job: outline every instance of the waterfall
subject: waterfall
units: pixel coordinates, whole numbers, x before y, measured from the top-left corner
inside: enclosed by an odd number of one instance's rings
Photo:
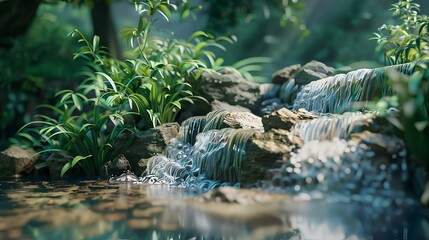
[[[361,69],[344,74],[340,74],[311,82],[303,87],[298,93],[293,105],[294,109],[304,108],[309,111],[324,113],[342,113],[351,110],[352,103],[359,101],[365,102],[388,95],[392,95],[393,91],[387,87],[386,80],[391,73],[395,72],[399,72],[410,76],[414,71],[416,64],[421,63],[429,64],[429,61],[422,61],[420,62],[403,64],[373,69]]]
[[[331,140],[335,138],[342,139],[347,138],[352,131],[357,127],[368,125],[372,118],[372,114],[364,114],[360,112],[348,112],[341,115],[334,115],[324,116],[318,119],[314,119],[309,121],[303,121],[295,125],[292,130],[295,132],[306,142],[314,140]]]
[[[223,185],[233,185],[238,183],[242,162],[245,152],[245,147],[248,139],[259,130],[253,129],[241,129],[225,128],[224,118],[230,113],[225,111],[215,111],[210,113],[205,117],[194,117],[182,122],[180,138],[172,140],[164,152],[165,156],[156,156],[149,159],[145,173],[146,177],[145,182],[159,182],[199,189],[199,191],[211,189]]]
[[[350,72],[346,74],[341,74],[311,82],[303,87],[298,93],[293,105],[294,109],[304,108],[310,111],[322,113],[340,113],[351,109],[351,104],[356,101],[369,100],[373,98],[375,92],[385,89],[383,79],[376,74],[377,71],[372,69],[362,69]],[[377,94],[377,96],[384,96],[385,92],[381,94]]]
[[[197,134],[201,133],[203,130],[205,126],[207,121],[206,117],[202,116],[195,116],[197,117],[193,117],[189,118],[182,123],[180,132],[181,131],[183,134],[182,139],[184,143],[191,144],[191,145],[195,144]]]

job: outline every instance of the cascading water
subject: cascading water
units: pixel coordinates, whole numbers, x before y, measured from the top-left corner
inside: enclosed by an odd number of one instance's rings
[[[208,114],[206,118],[202,117],[190,118],[183,123],[181,129],[182,134],[181,139],[173,139],[165,151],[165,156],[157,156],[153,157],[148,161],[146,173],[145,182],[158,182],[171,184],[179,186],[187,187],[194,192],[199,192],[206,191],[221,186],[239,186],[238,178],[240,174],[241,164],[244,154],[244,149],[249,138],[259,130],[251,129],[242,129],[222,128],[224,124],[223,120],[229,112],[217,111]]]
[[[331,140],[335,138],[344,139],[357,127],[361,127],[369,124],[372,118],[372,114],[364,114],[360,112],[347,112],[342,115],[338,115],[324,116],[318,119],[308,121],[304,121],[294,125],[293,130],[295,132],[306,142],[314,140]]]
[[[354,102],[366,102],[371,100],[375,100],[384,96],[393,94],[393,91],[387,87],[386,80],[392,72],[399,72],[410,76],[414,71],[416,63],[408,63],[406,64],[396,65],[382,68],[370,69],[361,69],[344,74],[340,74],[330,77],[311,82],[303,87],[298,93],[293,105],[293,109],[305,108],[306,110],[321,113],[341,113],[350,111]],[[286,91],[288,99],[291,91]],[[421,63],[429,64],[429,61],[422,61]],[[292,89],[291,85],[288,89]]]
[[[394,177],[405,171],[403,170],[405,152],[395,153],[398,157],[388,163],[373,161],[374,153],[368,145],[358,141],[350,140],[350,134],[355,131],[361,131],[372,123],[374,115],[360,112],[345,112],[351,108],[354,101],[365,101],[391,94],[391,90],[385,87],[385,78],[392,71],[399,71],[405,74],[411,74],[414,67],[411,63],[379,69],[363,69],[330,77],[309,83],[299,90],[293,104],[295,109],[303,108],[324,115],[317,119],[299,122],[291,130],[304,139],[304,146],[297,152],[292,152],[289,159],[284,159],[282,167],[268,170],[268,179],[260,184],[266,188],[281,188],[290,193],[300,193],[320,195],[333,191],[339,194],[351,194],[355,197],[366,191],[379,191],[380,187],[386,190],[398,185]],[[224,185],[237,185],[246,144],[257,130],[253,129],[236,129],[228,128],[224,121],[229,113],[225,111],[210,112],[206,117],[194,117],[187,120],[182,124],[179,139],[174,139],[165,151],[165,157],[159,156],[150,158],[146,172],[146,181],[159,181],[187,187],[198,192],[204,191]],[[290,102],[297,89],[293,82],[281,89],[280,94],[286,94],[285,99]],[[339,115],[329,113],[345,113]]]
[[[359,70],[350,72],[346,74],[341,74],[316,81],[314,81],[303,87],[298,93],[293,105],[294,109],[304,108],[310,111],[322,113],[340,113],[351,109],[353,102],[371,100],[375,95],[379,97],[385,96],[390,91],[384,87],[384,74],[380,75],[378,70],[374,69],[361,69]]]

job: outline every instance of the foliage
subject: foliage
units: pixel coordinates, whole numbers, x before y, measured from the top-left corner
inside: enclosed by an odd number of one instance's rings
[[[429,146],[429,69],[427,63],[417,63],[410,66],[415,70],[411,76],[402,74],[398,72],[392,72],[389,77],[391,86],[397,95],[386,97],[377,102],[373,108],[378,110],[380,115],[385,117],[395,126],[400,130],[411,156],[420,160],[424,160],[429,159],[429,152],[426,147]],[[398,108],[402,110],[397,114],[389,114],[388,110],[392,107]],[[429,162],[419,162],[429,169]]]
[[[18,135],[31,141],[33,146],[37,147],[44,148],[40,153],[46,152],[65,151],[72,155],[74,159],[63,167],[60,175],[63,176],[65,172],[77,164],[81,164],[87,176],[98,176],[102,174],[102,166],[125,149],[115,149],[115,143],[124,131],[132,132],[133,128],[124,125],[124,117],[133,113],[122,112],[110,107],[106,102],[106,97],[103,95],[93,98],[88,98],[81,93],[76,93],[70,90],[59,91],[57,96],[61,98],[55,106],[49,105],[41,105],[41,107],[53,110],[55,117],[49,117],[45,115],[36,115],[37,120],[31,122],[23,126]],[[109,128],[108,121],[112,122],[113,126]]]
[[[142,129],[152,128],[163,123],[175,121],[177,115],[181,109],[184,102],[194,103],[194,100],[206,100],[194,94],[191,84],[198,80],[204,72],[215,73],[222,63],[223,59],[217,59],[211,48],[225,49],[219,42],[233,42],[233,37],[222,37],[216,38],[202,31],[198,31],[185,40],[163,38],[154,34],[154,23],[162,19],[169,21],[173,11],[177,10],[176,6],[165,0],[155,0],[151,1],[133,1],[140,19],[136,28],[123,29],[122,34],[130,43],[133,49],[129,54],[129,58],[125,60],[116,59],[110,56],[105,48],[100,45],[100,37],[94,36],[91,42],[78,30],[71,31],[70,36],[78,36],[78,43],[82,44],[74,55],[74,59],[85,59],[88,63],[88,69],[85,73],[87,78],[77,87],[76,91],[66,90],[60,91],[57,95],[60,99],[55,106],[49,105],[42,105],[54,112],[55,117],[50,117],[43,115],[36,116],[37,120],[25,125],[19,135],[31,141],[36,146],[43,148],[42,152],[65,151],[71,154],[75,158],[65,165],[62,170],[61,175],[77,164],[83,167],[87,175],[100,175],[102,166],[125,149],[115,149],[116,140],[126,131],[134,131],[133,121],[128,125],[124,122],[126,115],[139,116],[140,122],[137,126]],[[109,128],[109,122],[113,123],[113,129]]]
[[[385,54],[386,64],[391,64],[411,62],[408,69],[403,69],[402,73],[393,70],[388,77],[390,86],[396,94],[394,96],[386,97],[377,102],[374,108],[378,109],[380,114],[385,117],[400,130],[411,156],[420,160],[425,160],[429,158],[429,151],[426,149],[429,144],[429,71],[428,67],[429,59],[429,22],[428,17],[419,13],[420,6],[411,0],[406,0],[393,4],[391,9],[394,15],[398,15],[402,22],[400,25],[383,25],[379,30],[384,30],[388,33],[375,34],[379,45],[378,48],[385,48]],[[397,114],[388,114],[387,110],[391,107],[399,108],[401,111]],[[429,170],[429,162],[419,162]]]
[[[390,25],[384,24],[379,29],[379,33],[374,33],[375,37],[372,39],[376,39],[378,44],[378,51],[384,51],[385,57],[385,61],[387,65],[397,64],[421,60],[429,59],[429,21],[428,16],[419,13],[420,9],[420,5],[411,0],[405,0],[392,5],[391,10],[394,16],[398,16],[402,23],[398,25]]]

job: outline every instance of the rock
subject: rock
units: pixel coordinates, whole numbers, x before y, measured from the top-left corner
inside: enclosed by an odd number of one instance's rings
[[[350,136],[351,140],[363,144],[367,145],[370,149],[370,150],[374,152],[376,157],[389,159],[391,158],[395,159],[402,156],[403,158],[405,155],[405,145],[402,139],[392,135],[383,134],[379,133],[375,133],[367,131],[365,131],[358,133],[352,133]]]
[[[139,180],[139,178],[133,173],[129,171],[125,171],[127,172],[123,172],[120,176],[113,176],[109,178],[109,182],[138,182]]]
[[[179,131],[179,127],[180,127],[178,123],[166,123],[155,128],[144,131],[137,132],[127,150],[123,152],[124,156],[128,159],[132,172],[139,176],[143,173],[144,169],[139,166],[139,161],[145,158],[149,158],[156,155],[161,154],[168,144],[171,139],[176,137]],[[133,137],[130,133],[127,132],[120,137],[115,144],[115,149],[123,149],[128,144],[129,139]]]
[[[301,66],[300,64],[296,64],[294,65],[288,66],[282,69],[275,72],[272,77],[272,82],[278,84],[282,84],[289,80],[294,78],[295,73],[301,68]]]
[[[280,159],[284,158],[284,155],[288,155],[303,145],[303,140],[298,136],[286,130],[280,129],[273,129],[264,133],[256,133],[248,142],[245,148],[245,155],[243,158],[241,172],[239,176],[239,182],[244,186],[249,186],[253,184],[257,181],[264,178],[266,170],[273,168]]]
[[[50,178],[57,179],[57,178],[61,178],[61,171],[64,165],[71,161],[73,157],[64,152],[55,152],[50,155],[46,161],[46,165],[47,164],[49,168]],[[85,175],[84,171],[79,165],[75,165],[75,166],[67,171],[64,176],[67,177],[83,176]]]
[[[244,129],[253,129],[262,130],[263,128],[261,118],[251,113],[247,112],[229,112],[225,117],[223,121],[227,126],[227,127]]]
[[[230,112],[251,112],[250,109],[237,105],[231,105],[225,102],[217,101],[219,100],[215,100],[211,102],[212,109],[213,111],[218,110],[222,110]]]
[[[260,91],[260,95],[261,95],[263,99],[268,99],[277,97],[278,94],[281,86],[282,85],[278,84],[264,83],[266,84],[261,84],[259,85]]]
[[[256,112],[262,100],[260,85],[246,80],[236,72],[227,69],[223,69],[220,74],[214,74],[204,73],[201,78],[196,83],[196,91],[198,92],[210,102],[216,100],[227,103],[231,105],[238,105],[250,109],[252,112]]]
[[[246,189],[240,189],[232,187],[221,187],[206,193],[203,195],[201,201],[204,202],[229,203],[247,205],[251,204],[264,203],[271,203],[281,201],[279,202],[286,201],[291,201],[293,197],[283,194],[278,194],[265,192],[256,190]]]
[[[304,85],[309,83],[313,81],[328,77],[334,75],[335,71],[335,69],[331,67],[329,67],[322,63],[317,61],[312,60],[297,71],[294,75],[295,82],[299,85]]]
[[[305,120],[309,120],[313,119],[318,118],[315,114],[309,112],[304,109],[300,109],[296,111],[292,111],[285,108],[282,108],[276,111],[275,111],[269,115],[266,115],[262,118],[262,122],[264,126],[265,131],[267,131],[271,129],[279,129],[290,130],[292,127],[294,125],[300,121]]]
[[[35,164],[39,156],[34,150],[30,149],[24,149],[17,146],[12,146],[5,150],[0,153],[0,176],[5,177],[9,177],[22,174],[29,173],[33,170]]]
[[[131,170],[131,166],[129,162],[123,154],[120,154],[113,159],[105,163],[102,168],[103,168],[103,173],[105,173],[106,174],[102,177],[118,176]]]

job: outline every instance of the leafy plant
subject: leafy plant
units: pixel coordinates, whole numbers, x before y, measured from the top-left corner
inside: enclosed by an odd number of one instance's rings
[[[421,7],[412,0],[407,0],[392,4],[391,10],[401,21],[401,25],[384,25],[379,29],[380,33],[375,34],[378,44],[378,49],[384,49],[385,53],[385,60],[388,65],[394,64],[412,62],[404,68],[401,67],[401,72],[397,71],[392,71],[387,75],[389,86],[394,90],[395,95],[384,98],[377,102],[374,108],[378,110],[380,115],[384,116],[394,125],[400,130],[409,151],[410,156],[419,160],[425,160],[429,158],[429,151],[426,150],[429,143],[429,71],[428,67],[429,59],[429,20],[427,16],[419,13]],[[388,114],[387,110],[391,107],[400,108],[399,114]],[[429,164],[427,161],[419,162],[429,170]]]
[[[54,117],[49,117],[45,115],[36,115],[37,120],[30,122],[22,127],[18,135],[31,141],[33,146],[42,148],[41,153],[47,152],[64,151],[70,154],[74,157],[72,161],[68,163],[62,168],[61,177],[71,168],[77,164],[81,165],[87,176],[100,176],[102,173],[102,166],[125,149],[119,149],[115,148],[115,143],[120,135],[126,131],[134,132],[132,127],[127,127],[124,123],[124,117],[133,113],[127,112],[120,112],[110,107],[107,103],[104,95],[89,99],[85,95],[68,90],[63,90],[56,95],[62,99],[55,105],[41,105],[40,107],[49,109],[53,111],[55,115]],[[110,129],[108,124],[109,120],[114,125]],[[91,106],[93,110],[88,110]]]
[[[384,53],[386,65],[390,65],[404,63],[419,60],[425,60],[429,59],[429,21],[428,16],[419,13],[420,9],[420,5],[411,0],[404,1],[399,1],[395,4],[392,4],[391,10],[394,16],[398,16],[402,23],[398,25],[390,25],[384,24],[379,29],[379,33],[374,33],[375,37],[371,39],[377,40],[378,45],[377,50],[385,52]]]
[[[175,5],[166,0],[153,0],[149,1],[133,1],[140,17],[137,28],[122,29],[122,34],[130,43],[132,48],[127,59],[123,61],[110,56],[104,47],[100,46],[100,40],[98,36],[94,36],[90,42],[79,29],[72,31],[69,36],[78,36],[78,43],[82,44],[74,55],[74,59],[82,58],[87,61],[88,70],[84,74],[87,78],[77,87],[76,92],[69,90],[60,91],[57,95],[60,99],[55,106],[47,105],[41,106],[51,110],[55,113],[55,117],[49,117],[45,115],[36,115],[37,120],[25,125],[19,134],[43,149],[41,152],[66,151],[75,158],[65,165],[62,170],[61,175],[77,164],[83,167],[87,175],[102,175],[101,166],[125,149],[117,149],[115,145],[118,138],[126,131],[134,131],[133,120],[129,126],[125,122],[125,118],[130,115],[134,116],[138,115],[141,120],[137,126],[143,129],[151,128],[167,122],[175,121],[177,115],[181,109],[184,102],[194,103],[195,100],[205,100],[194,93],[192,84],[200,78],[204,72],[216,73],[224,60],[216,58],[216,55],[209,49],[214,48],[224,49],[220,41],[234,42],[233,37],[222,37],[216,38],[199,30],[191,35],[187,40],[167,39],[154,34],[154,22],[163,19],[169,21],[173,11],[178,10]],[[110,130],[109,123],[114,124]]]
[[[429,144],[429,69],[427,63],[418,63],[413,65],[414,72],[411,76],[402,74],[398,72],[392,72],[389,77],[391,81],[391,86],[397,95],[389,97],[379,100],[375,108],[379,110],[379,114],[386,117],[391,123],[399,129],[409,151],[410,157],[421,161],[419,163],[429,169],[429,162],[421,160],[425,160],[429,159],[429,151],[426,149]],[[388,113],[388,108],[395,107],[402,109],[398,115]]]

